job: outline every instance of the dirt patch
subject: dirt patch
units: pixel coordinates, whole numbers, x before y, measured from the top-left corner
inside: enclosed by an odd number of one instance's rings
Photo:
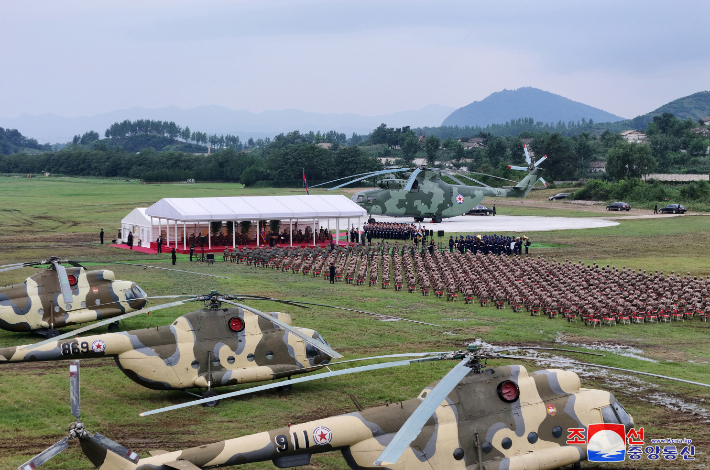
[[[15,371],[23,374],[42,375],[55,372],[59,373],[68,372],[69,365],[69,361],[60,361],[58,362],[29,362],[5,364],[0,363],[0,372]],[[109,365],[114,365],[114,358],[106,358],[102,359],[93,359],[90,361],[81,361],[81,369],[86,369],[103,367]]]

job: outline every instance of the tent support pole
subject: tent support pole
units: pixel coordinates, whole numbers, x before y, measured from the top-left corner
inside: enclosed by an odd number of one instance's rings
[[[237,248],[236,247],[236,232],[237,222],[235,221],[233,221],[233,242],[233,249]]]
[[[211,249],[211,225],[209,220],[207,223],[208,236],[207,234],[208,240],[208,248]]]
[[[186,247],[186,222],[183,221],[183,248],[185,251]]]
[[[314,247],[316,244],[316,220],[314,217],[313,224],[313,241]]]
[[[336,217],[336,223],[335,244],[338,245],[339,245],[339,222],[340,218],[338,217]]]
[[[292,219],[289,219],[289,232],[290,244],[291,248],[293,246],[292,225]]]

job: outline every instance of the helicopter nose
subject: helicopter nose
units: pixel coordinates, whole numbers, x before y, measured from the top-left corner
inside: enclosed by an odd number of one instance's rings
[[[311,360],[314,365],[325,365],[329,363],[332,358],[328,355],[324,353],[314,346],[309,343],[306,343],[306,354],[309,360]],[[314,332],[312,336],[317,341],[322,343],[327,346],[329,346],[327,342],[324,339],[318,332]]]
[[[133,283],[130,289],[126,291],[126,296],[129,301],[129,305],[133,308],[137,310],[143,308],[147,303],[147,295],[137,284]],[[133,297],[132,299],[129,297]]]

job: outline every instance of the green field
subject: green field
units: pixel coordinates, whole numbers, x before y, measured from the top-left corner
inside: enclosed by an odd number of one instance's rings
[[[364,314],[319,308],[307,309],[253,301],[256,308],[289,312],[296,325],[317,329],[345,359],[392,353],[459,349],[476,338],[499,345],[555,345],[564,340],[567,348],[602,345],[619,349],[635,348],[629,356],[604,351],[605,357],[554,354],[579,360],[661,374],[710,384],[710,325],[694,320],[683,324],[635,325],[593,329],[575,323],[486,308],[373,287],[329,283],[308,276],[219,262],[210,268],[180,255],[177,268],[228,276],[227,280],[128,266],[112,266],[117,278],[134,280],[150,295],[207,293],[214,288],[222,292],[258,294],[358,308],[438,324],[441,328],[402,322],[382,322]],[[442,377],[454,364],[428,363],[295,385],[290,392],[263,392],[247,398],[226,400],[216,408],[194,407],[142,419],[137,413],[189,400],[185,393],[148,390],[127,379],[109,359],[82,362],[82,417],[89,430],[102,433],[145,456],[150,449],[173,449],[198,445],[355,410],[347,393],[352,393],[366,407],[414,397],[428,384]],[[246,190],[235,184],[176,184],[148,185],[123,181],[50,178],[0,178],[0,265],[53,255],[78,259],[127,260],[136,259],[167,267],[168,255],[143,255],[96,244],[98,230],[115,231],[121,218],[136,206],[147,206],[162,197],[303,193],[299,190],[265,189]],[[685,272],[700,276],[710,276],[710,219],[701,216],[665,219],[621,220],[619,226],[599,229],[531,233],[533,255],[653,270]],[[0,366],[0,469],[12,469],[65,435],[70,422],[67,363],[39,363]],[[706,465],[710,441],[705,423],[710,417],[710,390],[678,383],[587,369],[581,372],[583,386],[611,390],[646,431],[646,438],[693,438],[697,459],[694,463],[642,461],[636,466],[583,464],[583,468],[697,468]],[[122,328],[131,329],[168,324],[191,308],[184,306],[126,320]],[[75,445],[42,468],[87,469],[92,467]],[[348,469],[339,453],[312,457],[311,468]],[[32,335],[0,332],[0,347],[37,341]],[[1,273],[1,285],[21,282],[36,270],[31,268]],[[531,370],[557,366],[529,361],[523,364]],[[276,468],[270,463],[248,465],[244,468]]]

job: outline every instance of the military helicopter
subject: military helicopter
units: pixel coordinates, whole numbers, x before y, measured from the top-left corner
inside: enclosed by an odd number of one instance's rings
[[[439,223],[445,218],[461,216],[483,201],[484,197],[507,197],[522,198],[526,196],[539,180],[546,186],[545,180],[538,175],[544,170],[537,166],[547,159],[545,155],[533,164],[526,145],[524,149],[528,167],[509,166],[510,169],[529,171],[528,175],[521,181],[517,182],[496,176],[473,172],[472,173],[510,181],[516,185],[494,188],[467,175],[447,173],[441,170],[423,167],[411,168],[391,168],[379,171],[348,176],[317,185],[313,187],[329,184],[343,179],[356,178],[329,189],[334,190],[355,182],[383,175],[404,174],[403,178],[396,177],[383,179],[378,182],[380,189],[372,189],[355,193],[351,199],[366,210],[370,216],[368,223],[376,222],[372,215],[382,215],[394,217],[413,217],[418,223],[429,217],[433,223]],[[457,176],[472,180],[482,186],[469,186],[460,181]],[[455,185],[445,182],[441,176],[447,177],[459,183]]]
[[[0,272],[36,266],[49,265],[47,269],[28,277],[23,283],[0,288],[0,329],[18,332],[32,332],[52,338],[59,334],[57,328],[100,320],[114,317],[143,308],[146,304],[148,296],[135,282],[116,280],[113,272],[109,270],[98,270],[88,271],[79,263],[86,262],[61,259],[53,256],[47,259],[0,266]],[[118,321],[109,323],[109,331],[118,331]],[[181,271],[187,273],[214,277],[224,277],[200,273]],[[143,265],[135,265],[150,268],[173,270],[174,269]],[[130,264],[132,263],[110,262],[109,264]],[[67,268],[62,264],[69,264],[72,268]]]
[[[250,295],[222,295],[214,291],[207,295],[189,296],[160,296],[189,298],[127,313],[118,317],[103,321],[30,345],[0,348],[0,365],[12,363],[113,357],[123,373],[133,381],[148,388],[160,390],[185,390],[193,388],[204,389],[203,397],[217,396],[212,387],[271,380],[314,371],[326,366],[332,358],[341,358],[317,331],[293,326],[290,315],[276,312],[265,313],[233,300],[266,300],[308,308],[312,305],[347,310],[354,309]],[[192,302],[203,302],[203,308],[181,316],[169,325],[128,331],[78,337],[78,334],[100,327],[117,319],[121,320],[145,313],[186,304]],[[398,317],[386,316],[390,320],[407,320]],[[218,401],[214,399],[208,406],[215,406]],[[288,390],[291,386],[285,385],[282,389]],[[223,308],[223,304],[229,304],[229,308]]]
[[[515,365],[487,368],[486,361],[490,359],[537,359],[500,353],[517,349],[557,349],[553,348],[494,348],[473,343],[464,350],[445,353],[426,353],[417,358],[377,364],[291,380],[296,383],[355,372],[441,360],[460,361],[440,381],[430,384],[415,399],[364,409],[353,399],[358,411],[178,451],[155,450],[145,459],[100,434],[90,434],[80,421],[78,364],[74,364],[71,386],[71,411],[77,420],[71,424],[69,435],[18,468],[22,470],[34,469],[68,447],[68,440],[78,437],[83,453],[100,470],[142,470],[175,469],[193,470],[268,461],[281,468],[309,465],[312,454],[339,451],[352,469],[497,469],[552,469],[567,465],[579,468],[579,462],[586,459],[588,448],[611,452],[620,444],[609,441],[587,441],[585,435],[589,425],[599,423],[623,425],[626,432],[634,427],[634,421],[614,395],[606,391],[582,388],[579,376],[574,372],[552,369],[529,373],[524,366]],[[572,364],[636,373],[708,387],[710,385],[635,371],[578,362]],[[278,386],[273,384],[227,394],[234,396]],[[146,415],[199,403],[201,400],[141,414]],[[571,430],[581,432],[570,442]],[[382,356],[382,358],[403,357],[409,354]]]

